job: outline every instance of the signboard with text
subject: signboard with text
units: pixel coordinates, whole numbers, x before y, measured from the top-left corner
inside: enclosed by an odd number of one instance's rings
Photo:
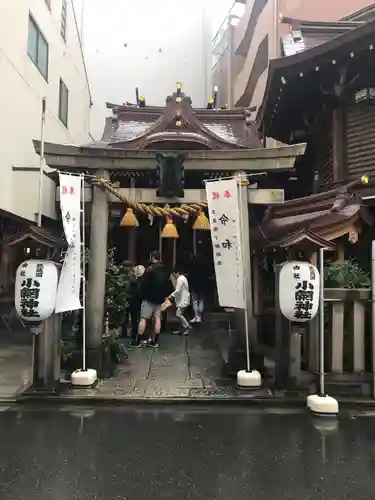
[[[219,304],[223,307],[230,307],[244,309],[245,306],[243,288],[243,270],[241,254],[241,245],[240,222],[238,187],[236,178],[227,180],[219,180],[206,183],[206,191],[210,222],[212,244]]]
[[[56,313],[60,312],[73,311],[81,308],[80,298],[81,276],[81,229],[80,225],[81,221],[81,200],[82,176],[59,173],[60,191],[60,204],[65,236],[69,245],[64,260],[63,266],[61,271],[56,300]]]

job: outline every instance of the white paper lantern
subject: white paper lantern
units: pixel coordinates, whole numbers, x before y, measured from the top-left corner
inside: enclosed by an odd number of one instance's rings
[[[55,307],[58,279],[58,271],[54,262],[45,260],[29,260],[22,263],[18,268],[16,273],[15,292],[15,304],[16,310],[19,315],[24,321],[33,323],[43,321],[53,314]]]
[[[285,263],[281,269],[279,279],[279,303],[281,311],[284,317],[293,322],[306,322],[312,320],[316,315],[319,307],[320,285],[320,279],[319,272],[316,267],[307,262],[293,261]]]

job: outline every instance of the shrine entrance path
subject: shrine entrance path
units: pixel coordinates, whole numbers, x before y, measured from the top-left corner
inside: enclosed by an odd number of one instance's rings
[[[128,399],[137,398],[153,399],[162,398],[196,398],[210,396],[217,396],[222,397],[226,395],[233,397],[235,389],[235,380],[223,378],[223,359],[215,337],[226,333],[217,329],[206,328],[202,324],[198,328],[192,329],[188,337],[180,337],[167,333],[160,335],[160,347],[156,349],[145,347],[129,351],[129,358],[119,369],[117,375],[113,378],[100,381],[96,390],[98,395],[108,398],[112,397]]]

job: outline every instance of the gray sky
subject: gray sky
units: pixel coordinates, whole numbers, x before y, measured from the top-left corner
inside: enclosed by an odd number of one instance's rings
[[[163,105],[166,97],[174,90],[176,81],[182,81],[184,91],[193,98],[193,105],[200,107],[205,106],[209,93],[211,96],[211,40],[233,4],[234,0],[74,0],[80,26],[83,1],[84,5],[84,48],[94,105],[92,112],[92,133],[97,140],[101,137],[105,117],[108,113],[105,107],[105,102],[121,103],[127,101],[135,102],[135,86],[137,85],[149,104]]]
[[[82,9],[82,3],[84,3],[84,9],[88,8],[88,4],[90,1],[90,6],[95,5],[95,9],[102,10],[104,5],[108,13],[108,20],[119,10],[123,12],[124,4],[128,13],[124,20],[124,35],[126,33],[129,40],[138,41],[142,39],[146,36],[156,38],[168,36],[168,33],[162,33],[159,27],[161,21],[163,25],[180,25],[183,21],[183,14],[192,2],[192,0],[73,0],[76,7],[77,14],[80,20]],[[235,0],[200,0],[200,2],[205,2],[212,13],[212,36],[216,33],[227,13],[233,4]],[[96,21],[105,23],[106,19],[102,16]]]

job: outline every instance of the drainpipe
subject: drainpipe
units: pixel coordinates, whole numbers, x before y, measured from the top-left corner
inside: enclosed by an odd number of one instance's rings
[[[280,0],[274,0],[274,58],[279,58],[280,56],[280,26],[279,28],[280,22]]]
[[[227,108],[230,109],[233,107],[233,69],[234,47],[234,27],[232,26],[232,22],[233,16],[229,16],[228,21],[228,33],[227,31],[228,41],[227,56],[228,60],[227,73]]]
[[[38,227],[42,227],[43,198],[44,169],[45,155],[45,133],[46,111],[46,98],[43,96],[42,103],[41,122],[41,126],[39,162],[39,173],[38,196],[38,201],[37,224]]]
[[[205,107],[210,96],[211,98],[212,87],[211,82],[212,68],[211,45],[212,47],[212,33],[210,21],[211,21],[210,14],[210,10],[207,5],[207,1],[203,0],[201,3],[201,35],[202,39],[201,41],[202,45],[201,45],[203,64],[203,79],[204,91],[202,107]]]
[[[280,9],[279,11],[280,4],[280,0],[273,0],[274,2],[273,7],[274,5],[273,22],[274,39],[273,50],[273,58],[276,59],[281,56],[280,45]],[[270,143],[270,147],[278,147],[278,142],[273,139]]]

